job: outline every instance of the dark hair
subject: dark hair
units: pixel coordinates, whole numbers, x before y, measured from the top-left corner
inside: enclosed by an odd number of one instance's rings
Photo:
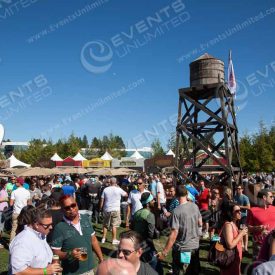
[[[267,189],[262,189],[264,190],[260,190],[257,195],[257,198],[263,199],[264,195],[265,196],[267,197],[269,192],[271,192],[271,191]]]
[[[59,200],[61,207],[63,205],[65,200],[69,198],[72,198],[73,200],[73,197],[69,195],[62,195]]]
[[[29,225],[32,224],[35,219],[35,215],[36,209],[35,207],[31,205],[26,205],[28,206],[23,207],[19,215],[17,221],[18,219],[18,225],[16,230],[16,234],[18,234],[22,231],[23,231],[25,225]]]
[[[30,225],[35,223],[36,222],[40,221],[44,218],[48,218],[52,217],[51,211],[47,209],[41,208],[35,208],[35,207],[31,205],[26,205],[28,206],[23,207],[18,217],[18,226],[16,232],[16,234],[18,234],[22,231],[23,231],[25,225]]]
[[[134,231],[130,230],[131,231],[126,231],[121,233],[120,235],[120,239],[130,239],[132,240],[134,244],[134,248],[137,250],[138,249],[142,246],[143,238],[142,239],[141,235]]]
[[[179,197],[186,197],[188,193],[186,187],[182,184],[178,185],[176,187],[176,196]]]
[[[150,192],[144,192],[141,196],[141,197],[140,201],[143,202],[141,201],[146,201],[149,197],[151,194]],[[147,206],[147,204],[143,205],[144,208],[148,207]]]
[[[228,221],[230,222],[233,221],[233,210],[236,205],[237,207],[237,204],[232,202],[229,202],[225,204],[222,210],[222,216],[223,222]]]
[[[51,197],[46,197],[46,198],[42,200],[38,203],[37,208],[46,209],[51,210],[52,207],[59,207],[60,205],[59,201],[58,201]]]

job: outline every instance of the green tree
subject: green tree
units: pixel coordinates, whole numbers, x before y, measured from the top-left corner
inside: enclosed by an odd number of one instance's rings
[[[162,147],[159,139],[156,139],[152,142],[151,147],[153,150],[153,157],[156,157],[165,155],[165,151],[164,151],[163,147]]]
[[[82,139],[82,148],[88,148],[89,146],[88,139],[86,135],[84,135]]]

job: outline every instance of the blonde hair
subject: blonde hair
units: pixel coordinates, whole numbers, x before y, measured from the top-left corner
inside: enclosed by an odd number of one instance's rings
[[[223,193],[223,195],[229,197],[227,198],[231,200],[233,196],[231,188],[227,187],[225,187]]]

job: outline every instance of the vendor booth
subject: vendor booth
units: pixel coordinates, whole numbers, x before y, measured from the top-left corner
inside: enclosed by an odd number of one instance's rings
[[[73,159],[73,158],[69,156],[69,157],[66,158],[62,161],[56,161],[56,167],[70,166],[71,167],[82,167],[82,161],[77,161]]]
[[[88,160],[84,160],[83,163],[83,167],[100,168],[110,168],[111,166],[112,161],[110,160],[103,160],[100,158],[93,158],[95,159]]]

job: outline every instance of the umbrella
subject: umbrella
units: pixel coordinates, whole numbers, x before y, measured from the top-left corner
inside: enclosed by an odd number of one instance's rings
[[[5,170],[11,173],[16,176],[18,176],[23,172],[28,170],[32,168],[9,168],[5,169]]]
[[[96,170],[90,174],[93,174],[91,175],[104,176],[115,176],[125,175],[129,174],[122,171],[118,171],[118,169],[107,168],[103,168],[101,169]]]
[[[48,168],[34,167],[35,168],[31,168],[21,172],[22,173],[18,173],[18,176],[26,177],[35,176],[48,176],[54,174],[54,172],[53,170]]]
[[[3,174],[5,173],[0,173],[0,177],[10,177],[12,175]]]
[[[62,168],[60,167],[54,171],[58,172],[56,173],[63,174],[83,174],[88,173],[88,170],[84,168],[80,167],[68,167]]]
[[[133,173],[137,173],[137,170],[132,169],[128,168],[124,167],[126,168],[123,167],[121,168],[114,169],[118,172],[121,172],[129,174]]]

